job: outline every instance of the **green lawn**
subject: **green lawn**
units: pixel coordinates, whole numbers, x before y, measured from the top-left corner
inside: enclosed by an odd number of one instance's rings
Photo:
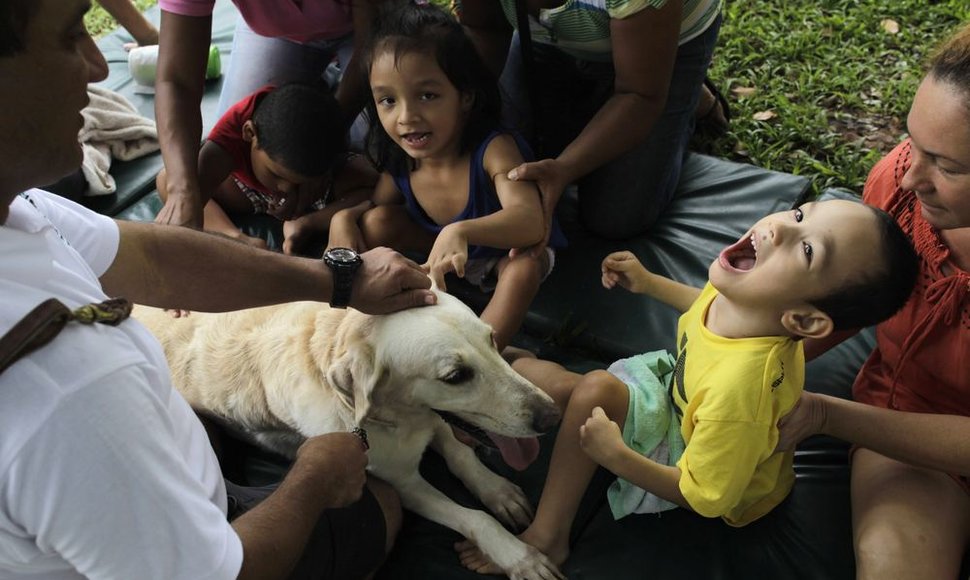
[[[965,0],[796,0],[781,2],[759,0],[726,0],[725,19],[711,74],[731,103],[734,116],[729,134],[715,141],[697,144],[701,150],[768,168],[811,177],[816,192],[833,185],[859,191],[870,166],[897,141],[905,129],[905,115],[919,79],[928,50],[962,22],[970,21],[970,4]],[[88,27],[99,35],[115,25],[97,4],[87,17]],[[134,0],[141,9],[155,4],[157,0]]]

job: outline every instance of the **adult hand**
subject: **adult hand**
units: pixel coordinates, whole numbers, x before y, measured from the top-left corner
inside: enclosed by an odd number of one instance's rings
[[[825,421],[825,412],[824,401],[820,395],[806,391],[804,391],[791,411],[780,419],[778,423],[779,433],[779,439],[775,449],[776,452],[793,451],[797,444],[809,436],[822,432]]]
[[[155,223],[190,227],[196,229],[203,229],[203,210],[199,191],[178,193],[170,190],[167,200],[155,218]]]
[[[513,258],[521,254],[528,254],[535,258],[541,256],[548,244],[550,238],[555,208],[568,182],[562,163],[555,159],[544,159],[539,161],[524,163],[512,169],[508,174],[508,178],[513,181],[535,181],[540,191],[545,229],[543,240],[539,243],[526,248],[513,248],[508,255]]]
[[[344,507],[358,500],[361,496],[366,480],[366,468],[368,459],[364,445],[356,435],[345,432],[338,432],[313,437],[306,440],[297,451],[296,461],[313,470],[314,475],[321,477],[319,488],[325,502],[324,509],[328,509]]]
[[[454,272],[460,277],[464,277],[464,269],[468,259],[467,248],[467,239],[461,232],[457,224],[450,224],[441,230],[436,238],[427,260],[421,267],[429,273],[437,288],[443,291],[447,291],[444,276],[450,272]]]
[[[580,446],[587,455],[597,463],[607,468],[626,448],[621,431],[617,423],[609,419],[602,407],[595,407],[586,422],[580,428]]]
[[[603,261],[601,267],[602,276],[601,281],[605,289],[612,289],[617,285],[635,293],[644,293],[648,290],[649,278],[649,273],[635,255],[627,250],[609,254]]]
[[[418,264],[388,248],[380,247],[366,252],[361,255],[363,262],[355,277],[352,288],[350,306],[365,313],[374,314],[383,314],[421,305],[431,305],[436,303],[436,295],[430,290],[431,280]]]

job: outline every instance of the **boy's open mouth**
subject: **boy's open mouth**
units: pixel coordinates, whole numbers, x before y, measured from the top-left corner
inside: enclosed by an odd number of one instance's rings
[[[734,244],[724,249],[719,256],[719,261],[722,266],[727,269],[742,272],[746,272],[751,270],[755,267],[757,260],[757,255],[756,234],[752,232]]]

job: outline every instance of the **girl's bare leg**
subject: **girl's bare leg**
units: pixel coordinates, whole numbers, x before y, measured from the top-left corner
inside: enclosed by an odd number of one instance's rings
[[[367,247],[387,246],[398,251],[412,251],[429,252],[433,245],[435,236],[412,221],[403,205],[382,205],[373,208],[364,213],[359,220],[358,224]]]
[[[970,539],[970,495],[947,474],[916,467],[893,460],[867,449],[858,449],[852,458],[852,491],[853,530],[858,579],[886,579],[956,578],[959,574],[964,553]]]
[[[570,399],[555,444],[549,470],[533,523],[518,537],[546,554],[556,565],[561,565],[569,555],[569,538],[572,524],[583,496],[598,466],[581,450],[579,430],[597,405],[602,407],[608,416],[622,427],[625,422],[629,400],[628,388],[622,381],[606,371],[594,371],[582,377]],[[485,558],[474,544],[466,540],[455,545],[461,561],[467,568],[484,574],[501,572]]]

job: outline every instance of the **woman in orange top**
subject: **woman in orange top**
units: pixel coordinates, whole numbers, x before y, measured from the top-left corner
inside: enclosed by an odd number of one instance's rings
[[[857,443],[852,464],[852,497],[855,552],[859,578],[956,578],[959,572],[965,549],[970,543],[970,399],[970,99],[970,26],[964,27],[938,50],[917,92],[908,117],[909,137],[874,167],[864,187],[864,202],[886,209],[908,233],[921,259],[921,276],[907,306],[876,330],[877,346],[855,380],[853,395],[861,404],[806,392],[798,408],[783,421],[781,448],[789,447],[809,433],[825,433]],[[805,348],[818,355],[825,347]]]

